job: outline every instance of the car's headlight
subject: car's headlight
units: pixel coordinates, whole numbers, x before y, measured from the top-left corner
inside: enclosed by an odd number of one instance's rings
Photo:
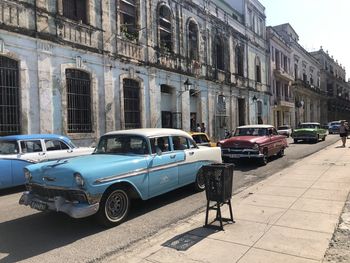
[[[74,173],[74,176],[76,184],[80,187],[83,187],[84,185],[84,180],[81,174],[79,173]]]
[[[32,178],[32,176],[29,170],[25,168],[24,169],[24,173],[25,179],[29,182]]]
[[[256,142],[253,146],[254,151],[255,150],[259,150],[259,146]]]

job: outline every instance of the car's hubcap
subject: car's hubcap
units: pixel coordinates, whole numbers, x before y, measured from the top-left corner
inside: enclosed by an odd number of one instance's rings
[[[200,189],[205,189],[205,181],[204,174],[201,172],[200,172],[197,177],[197,184]]]
[[[110,194],[106,202],[105,208],[106,214],[109,220],[113,221],[117,221],[121,219],[125,214],[127,210],[128,204],[128,200],[127,196],[125,192],[120,190],[116,190]]]

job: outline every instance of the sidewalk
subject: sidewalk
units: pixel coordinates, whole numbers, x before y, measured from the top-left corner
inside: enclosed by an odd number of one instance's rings
[[[350,148],[337,148],[338,142],[304,159],[259,183],[246,189],[233,197],[232,202],[235,224],[228,224],[224,226],[224,231],[220,231],[204,228],[205,211],[160,233],[133,246],[132,251],[125,251],[122,256],[112,256],[107,262],[203,262],[275,263],[310,263],[321,262],[328,247],[350,189]],[[223,217],[230,217],[225,204],[222,210]],[[215,217],[215,212],[210,210],[211,219]]]

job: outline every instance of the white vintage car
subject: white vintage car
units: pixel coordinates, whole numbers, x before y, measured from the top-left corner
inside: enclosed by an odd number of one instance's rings
[[[203,174],[199,170],[203,165],[222,162],[220,148],[214,147],[197,146],[195,142],[189,134],[183,131],[174,129],[138,129],[109,132],[101,137],[95,151],[92,155],[59,161],[42,163],[26,166],[25,171],[28,191],[23,194],[19,204],[28,205],[38,210],[44,210],[61,211],[75,218],[86,217],[95,214],[103,225],[112,226],[120,223],[126,219],[130,206],[131,200],[139,198],[145,200],[165,193],[188,184],[194,183],[195,189],[203,191],[205,187]]]
[[[1,172],[0,181],[0,189],[4,188],[13,187],[19,185],[24,184],[25,180],[23,170],[24,166],[34,163],[67,158],[90,154],[94,151],[94,148],[88,147],[78,147],[73,144],[70,139],[65,136],[52,134],[35,134],[33,135],[13,135],[0,137],[0,168]]]

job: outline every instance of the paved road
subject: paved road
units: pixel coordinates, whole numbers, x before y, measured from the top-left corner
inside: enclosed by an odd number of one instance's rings
[[[9,191],[0,191],[0,262],[16,262],[22,260],[26,262],[96,262],[117,254],[124,248],[139,240],[144,240],[166,227],[199,211],[204,210],[205,200],[205,193],[193,193],[192,187],[188,186],[157,198],[143,202],[134,203],[129,220],[120,226],[110,229],[105,229],[97,225],[93,218],[78,220],[73,219],[63,214],[38,212],[29,208],[17,205],[21,189],[16,189]],[[336,134],[327,137],[327,141],[314,144],[303,143],[295,144],[290,141],[290,146],[286,151],[285,157],[272,160],[266,166],[262,167],[245,163],[236,167],[234,174],[234,189],[236,193],[245,187],[255,183],[295,162],[299,159],[318,151],[340,139]]]

